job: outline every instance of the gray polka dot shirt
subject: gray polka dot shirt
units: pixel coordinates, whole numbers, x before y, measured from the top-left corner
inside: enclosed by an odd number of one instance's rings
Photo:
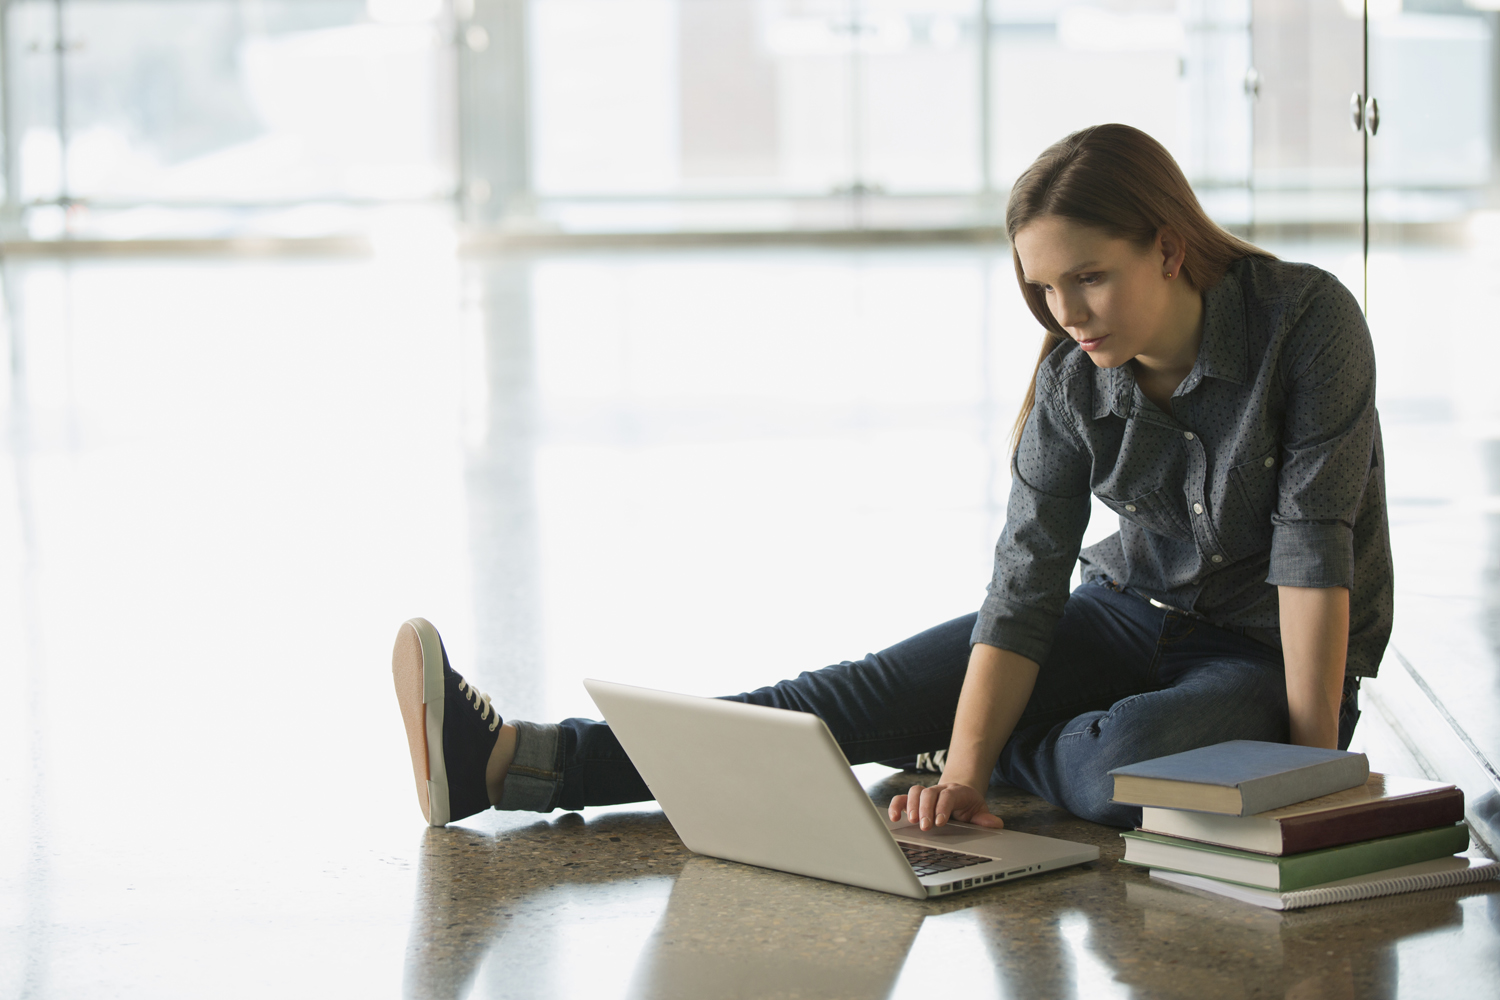
[[[1375,364],[1371,339],[1356,299],[1331,275],[1310,265],[1245,258],[1205,295],[1203,339],[1195,366],[1173,395],[1170,415],[1157,407],[1137,388],[1131,365],[1102,370],[1072,343],[1053,350],[1036,375],[1036,401],[1014,457],[1007,521],[997,545],[994,574],[971,639],[1011,650],[1044,664],[1068,593],[1073,562],[1080,559],[1085,579],[1104,578],[1223,626],[1274,629],[1278,626],[1277,585],[1350,588],[1351,616],[1347,674],[1374,677],[1391,631],[1393,577],[1384,493],[1383,457],[1375,398]],[[1119,532],[1079,553],[1090,514],[1092,493],[1120,516]]]

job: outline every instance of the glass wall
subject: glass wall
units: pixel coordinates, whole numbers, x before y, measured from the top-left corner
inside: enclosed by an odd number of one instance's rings
[[[1493,19],[1461,0],[1408,0],[1404,9],[1395,4],[1371,5],[1369,40],[1369,92],[1376,102],[1370,109],[1370,155],[1371,219],[1376,226],[1394,223],[1451,223],[1482,205],[1493,176],[1495,93]]]
[[[566,229],[995,225],[1001,193],[1042,148],[1074,129],[1104,120],[1142,126],[1171,147],[1221,218],[1247,222],[1250,155],[1248,0],[1143,0],[1087,5],[1057,0],[531,0],[529,7],[534,195],[540,221]]]
[[[453,61],[447,10],[441,0],[11,0],[3,5],[7,208],[14,228],[38,239],[72,234],[111,237],[272,233],[296,235],[339,231],[357,223],[355,206],[451,200],[456,185]]]
[[[1123,120],[1153,133],[1177,156],[1213,215],[1226,224],[1281,233],[1289,226],[1352,227],[1364,221],[1365,134],[1351,125],[1351,98],[1380,127],[1369,146],[1369,206],[1375,226],[1445,226],[1494,200],[1496,0],[958,0],[2,0],[5,222],[11,238],[354,234],[397,209],[512,232],[622,232],[939,229],[998,226],[1011,181],[1046,144],[1087,123]]]

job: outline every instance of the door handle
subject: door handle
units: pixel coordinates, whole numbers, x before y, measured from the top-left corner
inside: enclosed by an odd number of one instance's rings
[[[1364,131],[1364,114],[1365,102],[1362,94],[1356,92],[1351,95],[1349,104],[1350,108],[1351,127],[1353,131],[1358,132]]]
[[[1366,103],[1364,116],[1365,120],[1365,126],[1371,136],[1376,136],[1380,123],[1378,100],[1372,97]]]

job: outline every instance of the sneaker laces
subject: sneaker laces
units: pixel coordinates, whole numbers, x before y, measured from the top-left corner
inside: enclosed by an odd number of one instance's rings
[[[935,752],[919,754],[916,759],[915,770],[931,772],[940,774],[944,771],[946,763],[947,749],[943,749]]]
[[[481,720],[489,719],[491,712],[491,700],[489,696],[480,692],[465,680],[460,678],[458,688],[480,713]],[[495,718],[488,728],[492,732],[496,730],[501,723],[501,718],[498,712],[494,712]]]

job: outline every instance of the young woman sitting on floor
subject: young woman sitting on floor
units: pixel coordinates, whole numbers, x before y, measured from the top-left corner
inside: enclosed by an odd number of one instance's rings
[[[984,795],[993,780],[1020,787],[1089,820],[1129,828],[1141,810],[1111,802],[1111,768],[1235,738],[1347,748],[1357,717],[1358,679],[1376,674],[1392,625],[1392,579],[1371,339],[1356,300],[1333,276],[1311,265],[1284,262],[1222,230],[1206,216],[1177,164],[1157,141],[1126,125],[1102,125],[1079,131],[1047,149],[1016,182],[1006,222],[1021,292],[1045,332],[1034,378],[1016,425],[1007,516],[983,607],[881,651],[732,698],[743,702],[813,713],[823,718],[850,762],[913,763],[918,755],[947,749],[940,782],[894,798],[889,808],[928,829],[952,819],[999,828]],[[439,826],[489,808],[548,811],[652,798],[607,724],[583,719],[509,723],[450,666],[433,626],[414,618],[397,635],[392,666],[424,817]],[[1120,515],[1120,531],[1080,553],[1093,495]],[[1074,561],[1081,563],[1083,584],[1069,593]]]

